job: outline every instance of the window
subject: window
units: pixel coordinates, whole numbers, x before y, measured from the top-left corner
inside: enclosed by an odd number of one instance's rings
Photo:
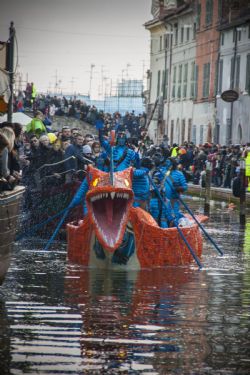
[[[174,30],[175,40],[175,45],[179,44],[178,43],[178,26],[177,22],[174,26]]]
[[[190,142],[191,140],[192,125],[192,119],[188,119],[188,130],[187,141]]]
[[[209,96],[210,78],[210,63],[207,63],[203,65],[203,98],[207,98]]]
[[[224,34],[222,31],[221,36],[221,44],[223,47],[224,43]]]
[[[206,15],[205,19],[206,25],[207,26],[212,24],[213,12],[213,0],[206,0]]]
[[[165,82],[165,70],[163,70],[162,73],[162,77],[161,92],[161,93],[164,98],[164,94]]]
[[[195,22],[193,25],[193,39],[195,39],[196,35],[197,27]]]
[[[190,97],[194,99],[198,98],[197,97],[198,89],[198,66],[197,64],[196,66],[194,61],[191,65],[191,75],[190,84],[191,82],[190,91]]]
[[[186,32],[186,41],[189,41],[190,35],[190,29],[191,28],[187,27]]]
[[[161,76],[161,72],[159,69],[158,73],[157,86],[157,97],[159,97],[160,93],[160,88],[161,88],[160,84]]]
[[[200,1],[198,2],[197,3],[197,11],[196,22],[197,30],[201,29],[200,28],[201,12],[201,5]]]
[[[176,72],[177,68],[175,65],[174,69],[173,76],[172,93],[172,97],[174,100],[175,96],[175,92],[176,80]]]
[[[235,88],[237,88],[237,90],[240,86],[240,56],[237,56],[236,59],[236,71],[235,84]]]
[[[165,88],[163,92],[163,97],[165,100],[168,96],[168,82],[169,76],[168,78],[169,72],[167,68],[165,75]]]
[[[164,41],[165,49],[168,49],[169,47],[169,36],[170,35],[166,34],[164,36]]]
[[[195,145],[196,143],[196,125],[193,125],[192,128],[192,141]]]
[[[183,43],[184,39],[184,27],[181,27],[181,43]]]
[[[188,66],[187,62],[184,66],[184,70],[183,85],[183,98],[186,98],[187,96],[187,87],[188,71]]]
[[[222,92],[222,88],[223,76],[223,62],[222,58],[219,62],[218,73],[218,87],[217,92],[220,93]]]
[[[237,32],[238,41],[241,41],[241,30],[238,29]]]
[[[182,146],[185,140],[185,129],[186,125],[185,123],[185,119],[182,120],[181,133],[181,142]]]
[[[220,21],[222,17],[222,0],[218,0],[218,17]]]
[[[242,141],[242,128],[241,124],[238,124],[237,139],[237,143],[241,143]]]
[[[195,88],[194,97],[196,100],[198,93],[198,81],[199,67],[197,64],[195,67]]]
[[[170,141],[171,146],[173,144],[174,132],[174,120],[171,120],[171,126]]]
[[[234,29],[233,32],[233,41],[234,43],[241,40],[241,30]]]
[[[203,144],[204,129],[204,125],[200,125],[200,139],[199,143],[202,144]]]
[[[181,94],[182,78],[182,65],[179,65],[179,70],[178,83],[177,98],[179,99],[181,98]]]
[[[159,51],[163,50],[162,49],[162,36],[160,36],[159,45]]]
[[[246,81],[245,88],[249,95],[250,93],[250,54],[247,55],[246,70]]]

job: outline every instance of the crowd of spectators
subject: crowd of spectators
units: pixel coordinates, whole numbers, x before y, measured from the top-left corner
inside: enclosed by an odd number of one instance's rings
[[[83,134],[83,128],[72,128],[65,126],[59,131],[53,131],[53,117],[50,126],[46,126],[46,112],[37,111],[34,118],[29,125],[25,128],[18,124],[2,123],[0,131],[0,190],[10,190],[21,181],[29,189],[39,189],[71,182],[77,179],[82,180],[85,176],[88,164],[99,165],[101,160],[105,162],[105,153],[101,148],[96,131],[93,130],[93,134]],[[178,163],[178,168],[182,170],[188,180],[203,187],[205,170],[209,162],[212,170],[212,185],[218,187],[231,188],[233,179],[238,175],[240,160],[250,149],[250,144],[225,146],[207,143],[198,146],[189,141],[181,145],[174,144],[170,145],[166,135],[160,145],[154,145],[147,135],[145,114],[137,116],[132,112],[128,112],[123,116],[117,112],[112,115],[98,111],[95,121],[102,119],[104,123],[103,134],[108,138],[112,129],[125,131],[127,141],[127,145],[138,153],[140,158],[149,156],[154,162],[155,168],[164,164],[169,156],[175,157]]]
[[[109,121],[113,117],[109,114],[104,114],[103,110],[98,110],[95,105],[89,105],[84,101],[79,99],[75,96],[71,97],[59,96],[54,96],[42,94],[37,94],[33,83],[28,83],[26,89],[18,92],[14,99],[14,107],[15,111],[32,111],[34,114],[38,111],[42,112],[45,117],[46,121],[53,120],[53,116],[61,116],[72,117],[90,124],[94,126],[97,119],[101,117],[106,117]],[[136,116],[133,110],[131,113],[127,112],[126,117],[126,121],[129,129],[133,130],[144,122],[147,114],[143,113]]]

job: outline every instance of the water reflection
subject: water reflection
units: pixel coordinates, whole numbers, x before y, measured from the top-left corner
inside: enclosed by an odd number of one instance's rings
[[[195,312],[193,307],[202,301],[202,312],[205,308],[206,292],[193,294],[193,290],[197,288],[193,279],[195,275],[193,271],[185,268],[169,268],[167,269],[147,270],[128,273],[122,273],[88,270],[69,270],[65,284],[65,290],[68,297],[68,302],[72,304],[79,304],[83,322],[81,333],[81,354],[89,369],[103,371],[108,371],[116,369],[131,371],[144,371],[148,370],[161,371],[173,371],[180,359],[183,363],[185,348],[187,346],[189,358],[192,346],[200,347],[204,332],[201,332],[197,341],[189,340],[189,335],[184,337],[181,328],[190,331],[190,324],[204,314],[196,307]],[[206,348],[196,357],[199,363],[206,354]],[[88,293],[83,294],[83,284]],[[203,278],[203,274],[198,276]]]
[[[6,309],[5,302],[1,295],[0,296],[0,366],[1,374],[10,374],[10,365],[11,361],[10,352],[10,322],[7,313]]]
[[[195,266],[163,268],[133,272],[109,272],[86,269],[66,262],[65,248],[58,244],[57,252],[46,253],[40,252],[38,243],[26,243],[25,248],[17,248],[7,277],[1,289],[0,308],[0,374],[122,374],[131,374],[240,375],[249,374],[250,358],[250,221],[243,227],[240,226],[237,212],[216,204],[211,209],[211,218],[206,227],[209,233],[224,250],[225,256],[220,258],[209,243],[205,242],[202,262],[207,267],[200,273]]]

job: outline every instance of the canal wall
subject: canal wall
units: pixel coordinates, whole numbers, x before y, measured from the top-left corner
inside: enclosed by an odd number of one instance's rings
[[[238,205],[240,204],[240,199],[234,196],[231,189],[220,188],[216,187],[211,187],[210,194],[210,198],[214,200],[222,200],[227,202],[230,203],[232,202]],[[206,191],[204,187],[203,189],[200,185],[196,185],[189,183],[188,185],[188,189],[187,194],[190,195],[205,197]],[[250,208],[250,193],[246,193],[246,206]]]

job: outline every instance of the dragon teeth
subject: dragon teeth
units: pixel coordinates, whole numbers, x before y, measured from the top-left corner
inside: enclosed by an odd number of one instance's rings
[[[113,201],[115,197],[118,198],[126,199],[127,200],[129,199],[129,195],[128,193],[116,192],[110,192],[110,196]],[[101,193],[90,198],[91,202],[94,202],[98,200],[107,198],[109,197],[109,193],[105,192],[107,193],[103,192],[105,193]]]

